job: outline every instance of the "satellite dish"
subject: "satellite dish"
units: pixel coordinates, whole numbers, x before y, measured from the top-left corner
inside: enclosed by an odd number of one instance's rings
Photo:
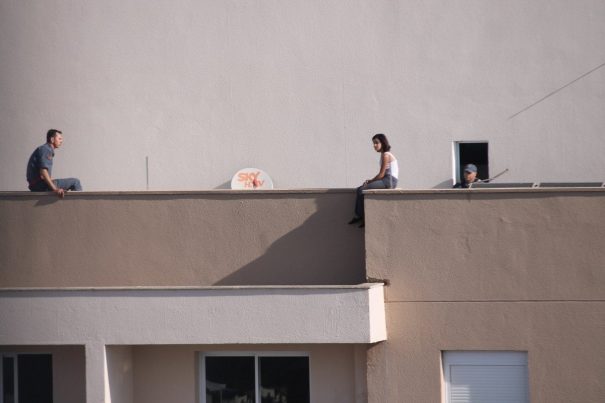
[[[260,169],[254,168],[245,168],[240,170],[232,177],[231,184],[231,189],[247,189],[251,190],[260,189],[273,189],[273,182],[267,173]]]

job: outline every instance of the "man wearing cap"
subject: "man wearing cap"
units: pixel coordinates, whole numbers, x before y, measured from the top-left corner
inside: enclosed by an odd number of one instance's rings
[[[456,183],[452,188],[469,188],[471,184],[480,181],[477,177],[477,169],[476,165],[472,164],[468,164],[464,167],[463,174],[463,178],[461,183]]]
[[[52,168],[54,155],[54,151],[62,145],[63,139],[61,130],[51,129],[47,133],[47,142],[36,149],[29,158],[26,175],[29,189],[34,192],[46,192],[51,191],[57,194],[58,198],[63,198],[66,190],[70,190],[81,191],[82,189],[79,179],[75,178],[57,179],[52,179]]]

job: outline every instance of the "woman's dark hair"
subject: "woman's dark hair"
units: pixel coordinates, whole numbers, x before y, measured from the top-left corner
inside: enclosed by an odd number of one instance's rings
[[[375,134],[372,138],[372,140],[378,140],[381,144],[381,152],[385,152],[390,151],[391,147],[385,134],[379,133],[380,134]]]
[[[46,136],[47,142],[47,143],[51,141],[51,139],[55,137],[57,134],[61,134],[63,133],[59,130],[53,129],[49,129]]]

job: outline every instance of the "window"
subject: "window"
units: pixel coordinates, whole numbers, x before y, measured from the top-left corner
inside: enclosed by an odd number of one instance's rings
[[[53,399],[52,380],[52,356],[49,354],[0,354],[2,358],[2,363],[0,367],[0,403],[52,403]]]
[[[202,355],[201,366],[201,403],[310,403],[309,362],[309,356],[298,353],[209,353]]]
[[[501,351],[457,351],[443,353],[443,360],[445,384],[446,403],[470,403],[479,402],[502,403],[529,403],[528,387],[527,352]]]
[[[459,142],[454,142],[454,182],[462,182],[463,167],[468,164],[473,164],[477,166],[478,170],[477,178],[484,179],[489,178],[488,144],[487,142],[467,142],[461,141]]]

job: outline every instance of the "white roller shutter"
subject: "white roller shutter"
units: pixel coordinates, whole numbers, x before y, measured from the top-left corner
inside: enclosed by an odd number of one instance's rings
[[[529,403],[528,391],[527,352],[497,351],[456,351],[454,352],[444,352],[443,357],[446,388],[446,403]]]

